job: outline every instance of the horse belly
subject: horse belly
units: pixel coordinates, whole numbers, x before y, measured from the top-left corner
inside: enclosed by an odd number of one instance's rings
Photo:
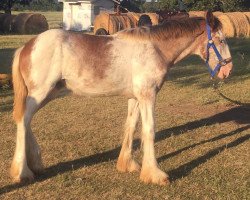
[[[117,78],[109,77],[103,79],[99,79],[92,76],[88,74],[85,74],[85,76],[71,78],[65,79],[66,81],[66,87],[70,90],[75,94],[85,96],[103,96],[122,95],[126,95],[130,96],[131,90],[130,84],[129,84],[127,80],[123,78],[119,79],[117,76]]]

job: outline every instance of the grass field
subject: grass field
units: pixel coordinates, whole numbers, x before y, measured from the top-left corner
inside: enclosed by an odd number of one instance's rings
[[[220,90],[224,97],[218,94],[212,87],[213,82],[209,78],[207,70],[203,62],[194,56],[185,60],[173,68],[157,99],[156,112],[156,141],[155,148],[160,167],[169,174],[172,183],[167,186],[146,185],[140,182],[138,173],[118,173],[115,167],[120,148],[123,126],[126,117],[127,101],[124,97],[99,98],[86,98],[71,96],[63,97],[52,102],[37,113],[32,124],[33,131],[41,147],[44,164],[46,168],[45,173],[37,178],[35,182],[24,185],[13,184],[10,179],[8,173],[15,146],[15,125],[12,120],[13,92],[7,88],[0,90],[0,148],[0,199],[140,199],[231,199],[249,199],[250,193],[250,166],[249,157],[250,145],[249,141],[250,131],[250,39],[230,39],[229,43],[235,67],[233,74],[222,86]],[[0,72],[9,71],[8,64],[12,51],[33,36],[14,36],[0,36]],[[140,126],[135,139],[135,158],[141,162],[141,154],[139,142],[140,134]],[[236,106],[235,102],[243,104]]]

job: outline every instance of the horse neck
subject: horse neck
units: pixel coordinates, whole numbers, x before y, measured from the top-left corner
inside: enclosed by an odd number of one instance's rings
[[[170,39],[166,41],[160,41],[156,42],[156,47],[158,47],[158,48],[164,56],[166,62],[170,64],[174,64],[188,56],[194,54],[199,54],[199,46],[203,41],[203,37],[201,36],[196,37],[194,36],[183,36],[185,37],[181,37],[170,40],[172,39]]]

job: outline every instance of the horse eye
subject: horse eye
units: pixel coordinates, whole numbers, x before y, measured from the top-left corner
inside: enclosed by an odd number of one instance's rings
[[[225,40],[220,40],[221,45],[222,44],[225,44]]]

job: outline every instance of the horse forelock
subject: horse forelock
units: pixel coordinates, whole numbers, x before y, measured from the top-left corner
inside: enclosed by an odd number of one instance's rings
[[[179,20],[171,20],[166,22],[162,24],[149,27],[141,27],[130,29],[125,30],[118,33],[117,34],[118,37],[133,40],[154,40],[158,41],[163,40],[169,40],[187,36],[195,36],[200,34],[204,32],[205,30],[205,19],[201,17],[193,17],[195,18],[190,18]],[[221,24],[217,18],[216,17],[216,21],[217,29],[221,28]]]

